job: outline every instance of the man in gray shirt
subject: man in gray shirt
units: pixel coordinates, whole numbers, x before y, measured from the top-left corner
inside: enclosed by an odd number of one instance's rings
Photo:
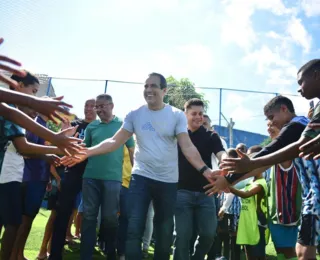
[[[136,148],[134,158],[134,166],[132,172],[132,177],[129,190],[128,229],[126,247],[126,260],[138,260],[142,259],[141,241],[145,226],[147,211],[152,199],[155,212],[155,226],[156,244],[154,260],[169,260],[173,231],[173,218],[177,194],[178,170],[178,153],[177,144],[178,142],[182,152],[188,161],[202,174],[210,181],[215,173],[205,165],[198,151],[191,141],[188,134],[186,117],[182,111],[164,103],[163,99],[167,91],[166,79],[159,73],[151,73],[145,83],[144,90],[144,96],[147,103],[139,108],[130,112],[125,119],[122,128],[112,137],[95,146],[89,148],[86,155],[79,155],[78,158],[72,157],[63,158],[64,165],[71,166],[91,156],[108,153],[117,149],[127,141],[134,133],[136,137]]]

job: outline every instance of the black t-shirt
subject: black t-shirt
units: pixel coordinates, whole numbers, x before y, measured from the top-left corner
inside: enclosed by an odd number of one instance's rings
[[[222,145],[221,140],[218,134],[212,131],[207,131],[202,125],[199,129],[194,132],[188,131],[191,140],[200,153],[202,159],[207,166],[211,168],[212,166],[211,161],[213,153],[216,154],[222,151],[225,151]],[[198,169],[195,169],[188,161],[185,157],[181,150],[180,146],[178,146],[178,150],[179,160],[178,158],[179,166],[179,176],[178,189],[183,189],[191,191],[205,192],[204,191],[203,187],[209,183],[204,176],[198,172]]]
[[[303,124],[299,122],[290,122],[282,128],[277,138],[273,140],[270,144],[265,147],[257,154],[252,158],[256,158],[264,156],[270,154],[283,148],[299,140],[306,126]],[[232,183],[244,176],[246,174],[230,174],[226,176],[226,178],[230,184],[231,183]]]
[[[85,135],[85,130],[89,123],[81,119],[77,119],[79,120],[72,121],[71,124],[72,127],[78,126],[78,127],[76,132],[79,133],[77,138],[82,139],[84,139]],[[66,167],[65,172],[67,173],[72,171],[73,172],[75,171],[79,173],[79,174],[83,174],[87,163],[87,160],[84,161],[70,168],[68,167]]]

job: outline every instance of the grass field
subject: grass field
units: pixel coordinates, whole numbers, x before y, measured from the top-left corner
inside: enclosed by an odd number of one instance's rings
[[[45,210],[41,210],[33,224],[32,230],[26,245],[25,255],[29,260],[36,259],[42,240],[45,226],[47,222],[50,212]],[[76,244],[71,247],[65,246],[65,253],[64,260],[76,260],[80,259],[80,242],[76,240]],[[276,255],[272,242],[267,247],[267,252],[268,256],[267,259],[276,259]],[[96,247],[95,253],[93,259],[97,260],[100,259],[100,260],[105,259],[102,253]],[[151,247],[149,252],[150,256],[149,259],[152,259],[153,250]]]

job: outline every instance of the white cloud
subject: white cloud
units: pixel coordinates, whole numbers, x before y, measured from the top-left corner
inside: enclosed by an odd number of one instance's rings
[[[307,17],[315,16],[320,15],[320,0],[302,0],[301,2],[301,6],[305,13]]]
[[[287,32],[295,43],[303,47],[304,51],[309,54],[311,47],[312,38],[309,34],[305,28],[302,23],[302,20],[295,17],[293,17],[288,23]]]
[[[283,15],[292,13],[295,10],[284,7],[282,0],[270,0],[266,1],[256,0],[245,1],[241,0],[230,0],[228,1],[224,1],[226,17],[225,21],[222,26],[222,39],[226,42],[235,42],[239,46],[247,51],[250,49],[257,40],[257,36],[252,27],[251,17],[256,10],[267,10],[271,12],[276,15]]]
[[[247,55],[242,61],[243,64],[252,64],[257,66],[257,73],[266,76],[266,81],[267,85],[289,85],[293,83],[295,79],[295,75],[297,68],[288,60],[284,58],[276,48],[273,52],[268,46],[264,45],[259,49]]]
[[[178,48],[178,49],[186,59],[187,60],[184,64],[184,66],[190,66],[194,69],[200,70],[206,72],[207,72],[212,68],[213,62],[213,55],[211,49],[201,44],[190,44],[188,45],[182,46]]]

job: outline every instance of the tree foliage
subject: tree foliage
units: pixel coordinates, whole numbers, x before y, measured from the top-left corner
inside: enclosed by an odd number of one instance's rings
[[[184,106],[185,102],[192,98],[198,98],[202,100],[204,102],[205,106],[205,111],[206,111],[208,107],[209,101],[204,99],[204,94],[196,92],[194,85],[188,78],[183,78],[179,80],[177,80],[173,77],[171,76],[167,78],[167,82],[168,86],[167,94],[165,97],[164,102],[182,110],[184,109]]]

